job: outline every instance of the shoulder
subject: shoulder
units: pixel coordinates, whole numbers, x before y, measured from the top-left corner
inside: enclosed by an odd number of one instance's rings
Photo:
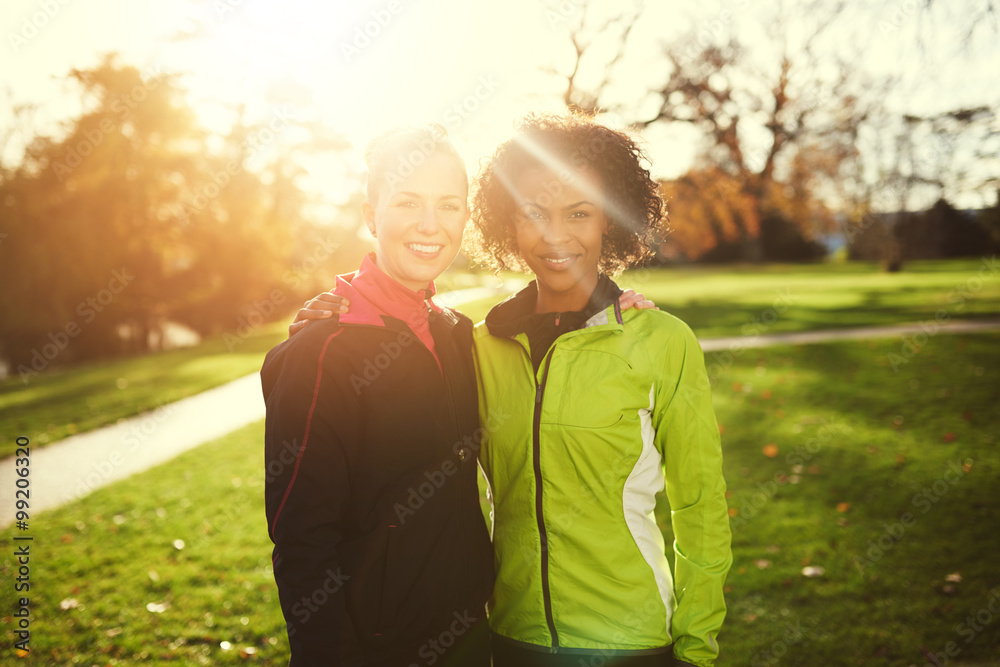
[[[697,338],[688,324],[676,316],[666,311],[653,309],[631,309],[623,314],[624,326],[638,335],[654,337],[658,340],[668,339],[687,344],[693,343],[697,344]]]
[[[335,315],[327,320],[312,320],[304,329],[270,350],[265,358],[264,369],[271,367],[292,368],[315,367],[323,357],[344,347],[347,340],[342,335],[346,330]]]

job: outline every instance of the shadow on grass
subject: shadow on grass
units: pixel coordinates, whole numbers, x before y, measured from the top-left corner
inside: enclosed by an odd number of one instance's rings
[[[889,355],[899,352],[899,340],[868,341],[744,351],[720,377],[713,390],[723,434],[735,561],[727,583],[729,614],[720,640],[723,650],[719,665],[775,664],[804,665],[924,665],[927,661],[921,649],[940,654],[952,642],[963,660],[986,659],[1000,650],[1000,620],[987,611],[976,632],[966,621],[991,604],[1000,610],[1000,577],[993,555],[1000,551],[1000,457],[996,448],[996,405],[1000,404],[1000,334],[934,337],[906,363],[893,370]],[[804,566],[823,567],[823,576],[811,578],[802,575]],[[659,505],[661,524],[668,527],[665,502]],[[778,448],[773,459],[763,453],[768,443]]]

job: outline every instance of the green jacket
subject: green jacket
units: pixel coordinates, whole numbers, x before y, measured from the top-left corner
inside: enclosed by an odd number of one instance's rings
[[[476,327],[475,342],[484,437],[480,460],[489,483],[494,515],[494,543],[497,577],[490,605],[490,623],[494,634],[561,653],[653,650],[672,644],[677,659],[700,666],[711,665],[718,654],[717,635],[726,613],[722,586],[732,561],[720,442],[702,350],[690,328],[675,316],[656,310],[619,311],[616,304],[592,316],[582,328],[560,335],[535,373],[525,333],[509,338],[491,334],[485,321]],[[664,472],[674,534],[675,569],[671,574],[661,532],[654,519],[654,494],[664,489]]]

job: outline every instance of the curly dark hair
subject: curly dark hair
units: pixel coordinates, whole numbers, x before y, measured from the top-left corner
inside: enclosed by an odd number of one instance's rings
[[[643,153],[634,139],[624,132],[601,125],[591,117],[576,113],[559,114],[530,114],[518,122],[514,136],[500,145],[492,156],[484,161],[476,181],[472,213],[473,224],[466,236],[466,253],[497,272],[509,269],[530,272],[517,249],[514,223],[517,207],[511,184],[517,175],[531,168],[559,166],[556,171],[591,169],[598,175],[609,205],[604,208],[610,228],[603,241],[599,270],[612,276],[653,256],[651,246],[665,225],[665,212],[658,185],[642,165]]]

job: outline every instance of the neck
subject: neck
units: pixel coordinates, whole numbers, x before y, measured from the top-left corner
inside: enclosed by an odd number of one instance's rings
[[[559,312],[573,312],[585,310],[598,283],[598,273],[584,277],[569,290],[561,291],[555,291],[536,278],[536,282],[538,293],[534,313]]]

